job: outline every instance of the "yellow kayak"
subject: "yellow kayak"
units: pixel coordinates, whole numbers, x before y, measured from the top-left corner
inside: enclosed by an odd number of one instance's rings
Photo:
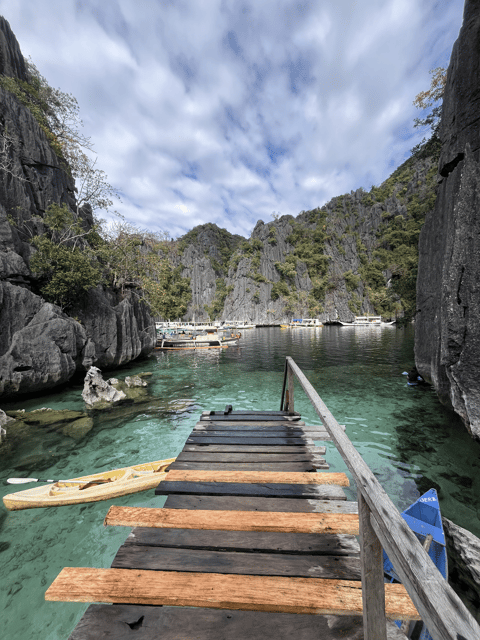
[[[39,507],[47,507],[68,505],[105,500],[128,494],[147,490],[155,487],[165,478],[168,466],[176,460],[171,458],[98,473],[35,487],[4,496],[3,501],[7,509],[16,510]]]

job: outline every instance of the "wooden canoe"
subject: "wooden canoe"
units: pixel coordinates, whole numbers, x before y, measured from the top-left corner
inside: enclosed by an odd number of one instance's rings
[[[8,510],[17,510],[31,508],[60,506],[105,500],[128,494],[155,488],[165,477],[168,466],[175,461],[175,458],[165,460],[155,461],[107,471],[36,487],[3,496],[3,502]]]

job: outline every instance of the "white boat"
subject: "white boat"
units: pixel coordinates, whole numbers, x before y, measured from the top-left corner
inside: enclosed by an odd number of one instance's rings
[[[323,326],[323,323],[319,319],[309,318],[304,318],[300,319],[294,319],[290,322],[288,326],[292,328],[318,328]]]
[[[194,333],[188,334],[184,332],[178,332],[173,335],[168,335],[164,334],[157,338],[157,344],[156,349],[163,350],[203,349],[210,348],[225,348],[229,346],[237,346],[242,334],[232,332],[228,335],[220,336],[216,327],[211,326],[204,329],[202,333],[195,335]]]
[[[352,326],[356,327],[358,326],[362,327],[369,326],[379,326],[377,327],[392,325],[396,322],[395,321],[383,322],[381,316],[373,316],[368,315],[364,316],[355,316],[354,322],[345,322],[339,321],[341,325],[346,326]]]

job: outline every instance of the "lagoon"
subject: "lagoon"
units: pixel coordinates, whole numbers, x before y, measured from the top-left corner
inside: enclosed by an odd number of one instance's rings
[[[148,359],[105,375],[119,378],[144,371],[152,372],[149,402],[94,414],[93,428],[81,437],[33,427],[0,451],[0,489],[3,495],[16,489],[4,483],[8,476],[67,478],[139,462],[177,456],[202,410],[222,409],[229,403],[237,410],[279,410],[285,355],[291,355],[312,383],[384,487],[399,510],[403,510],[422,493],[433,487],[437,489],[443,515],[480,537],[480,445],[472,440],[457,417],[441,405],[430,387],[408,387],[402,372],[413,366],[413,328],[328,326],[316,329],[262,328],[244,331],[240,346],[223,350],[155,352]],[[64,566],[108,567],[130,530],[103,527],[103,519],[111,504],[153,507],[164,503],[150,491],[99,503],[11,512],[0,506],[0,603],[5,637],[14,640],[66,640],[80,618],[87,605],[44,602],[44,592]],[[1,408],[30,410],[43,407],[85,410],[80,386],[71,386],[59,392]],[[307,424],[319,424],[318,418],[299,387],[295,395],[295,406]],[[327,443],[327,459],[333,471],[348,471],[332,443]],[[355,486],[347,489],[348,499],[355,499]]]

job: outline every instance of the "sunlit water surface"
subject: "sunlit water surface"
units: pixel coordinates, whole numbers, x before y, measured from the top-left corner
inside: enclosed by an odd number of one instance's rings
[[[437,488],[443,515],[480,536],[479,512],[480,504],[479,444],[472,441],[458,419],[440,405],[432,389],[407,386],[402,372],[413,366],[413,329],[329,327],[319,329],[260,329],[244,331],[240,347],[217,351],[156,353],[147,360],[123,370],[107,374],[120,377],[143,371],[151,372],[151,402],[96,415],[93,429],[78,441],[61,433],[32,427],[21,442],[15,442],[0,459],[0,488],[2,496],[13,491],[4,481],[8,476],[68,478],[140,462],[177,456],[202,410],[222,409],[229,403],[236,409],[279,410],[285,356],[291,354],[339,422],[346,425],[346,432],[400,511],[431,487]],[[99,503],[11,512],[0,506],[0,602],[4,638],[11,640],[66,640],[87,606],[82,604],[44,602],[44,592],[64,566],[107,567],[130,531],[120,527],[103,528],[103,519],[110,505],[162,506],[164,500],[149,491]],[[79,386],[58,393],[2,408],[31,410],[44,407],[85,410]],[[298,386],[294,402],[307,424],[319,424],[318,417]],[[333,444],[327,443],[327,459],[333,471],[347,471]],[[349,499],[355,499],[355,487],[347,489]]]

